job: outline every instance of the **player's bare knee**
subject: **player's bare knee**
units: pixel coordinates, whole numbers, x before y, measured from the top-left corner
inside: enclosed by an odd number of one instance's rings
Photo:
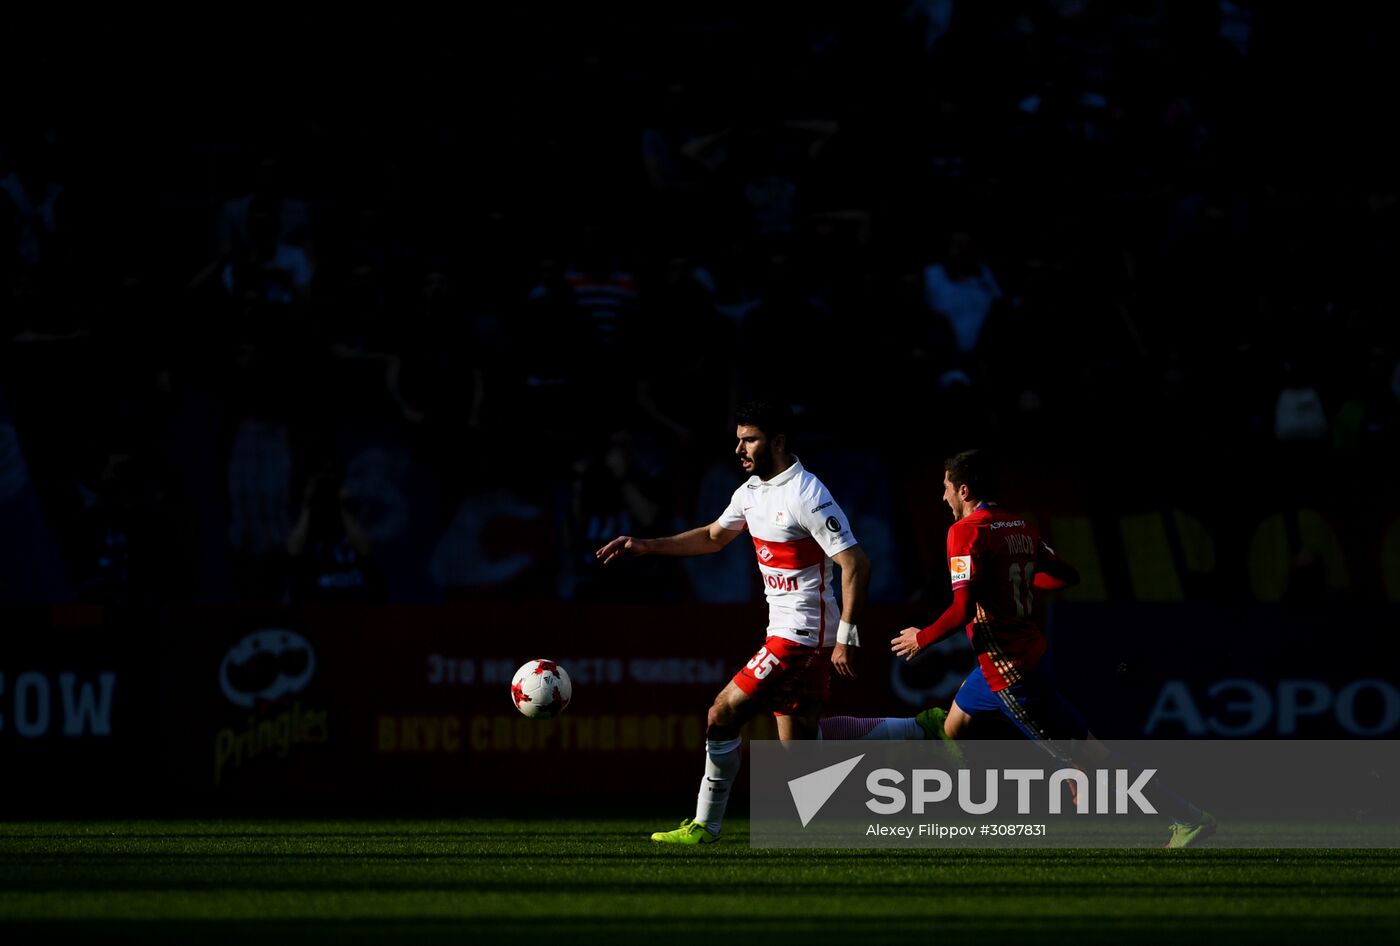
[[[717,701],[710,707],[707,717],[707,735],[714,739],[715,730],[727,730],[734,727],[737,715],[728,704]]]
[[[956,700],[951,706],[944,723],[944,732],[949,738],[958,739],[965,735],[970,727],[972,720],[970,716],[958,706]]]
[[[734,700],[727,691],[717,696],[707,715],[707,739],[731,739],[739,735],[740,729],[751,715],[749,703],[745,699]]]

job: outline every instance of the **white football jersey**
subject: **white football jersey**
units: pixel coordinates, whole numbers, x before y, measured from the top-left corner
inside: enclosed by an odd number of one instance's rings
[[[857,544],[846,516],[823,484],[795,458],[792,466],[767,482],[753,476],[738,489],[717,522],[726,529],[747,529],[751,536],[769,607],[769,634],[810,646],[833,646],[840,617],[834,593],[832,556]]]

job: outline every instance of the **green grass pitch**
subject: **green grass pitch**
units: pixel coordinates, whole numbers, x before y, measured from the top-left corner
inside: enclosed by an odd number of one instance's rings
[[[698,943],[971,943],[975,939],[1091,943],[1331,943],[1356,935],[1369,943],[1400,942],[1400,851],[1223,850],[1043,851],[764,851],[749,848],[746,821],[730,821],[723,842],[698,849],[665,849],[646,840],[650,831],[668,825],[636,820],[290,820],[0,822],[0,941],[111,941],[188,943],[359,942]]]

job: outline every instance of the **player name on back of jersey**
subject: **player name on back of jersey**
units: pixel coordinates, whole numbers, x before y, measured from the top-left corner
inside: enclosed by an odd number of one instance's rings
[[[1007,545],[1008,552],[1014,556],[1028,556],[1034,558],[1035,554],[1035,543],[1031,536],[1023,533],[1007,535],[1003,537]]]

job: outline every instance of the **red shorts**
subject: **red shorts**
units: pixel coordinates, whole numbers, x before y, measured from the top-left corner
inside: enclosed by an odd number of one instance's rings
[[[768,636],[764,645],[731,681],[747,695],[778,715],[793,715],[826,702],[830,688],[830,653],[828,649],[809,647],[777,636]]]

